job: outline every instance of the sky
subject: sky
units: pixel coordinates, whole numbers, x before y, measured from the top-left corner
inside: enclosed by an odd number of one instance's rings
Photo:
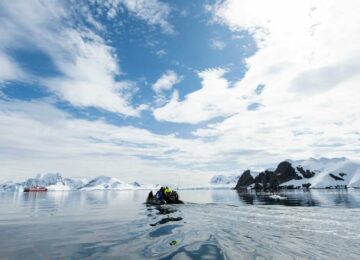
[[[103,175],[115,177],[127,182],[193,184],[206,183],[214,174],[239,174],[247,168],[257,170],[274,166],[282,160],[327,157],[347,157],[354,160],[360,160],[360,21],[358,0],[221,0],[188,1],[180,0],[60,0],[56,1],[34,0],[0,0],[0,180],[21,180],[39,173],[60,172],[65,176],[82,178]]]

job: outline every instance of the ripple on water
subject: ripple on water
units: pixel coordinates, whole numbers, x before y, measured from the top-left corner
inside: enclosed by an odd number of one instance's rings
[[[270,194],[244,194],[240,196],[234,191],[195,191],[188,194],[189,199],[195,195],[209,198],[212,193],[216,199],[202,203],[187,203],[183,205],[148,207],[142,203],[147,194],[139,192],[136,196],[126,193],[70,193],[65,196],[42,195],[38,196],[2,195],[0,206],[0,259],[18,259],[22,258],[37,259],[76,259],[80,258],[93,259],[110,258],[119,259],[299,259],[303,258],[336,259],[357,259],[360,254],[359,240],[360,236],[360,219],[359,193],[330,193],[318,191],[304,194],[288,193],[283,195],[294,201],[287,204],[283,201],[266,198]],[[187,192],[183,191],[181,195],[186,197]],[[133,197],[134,201],[126,200]]]

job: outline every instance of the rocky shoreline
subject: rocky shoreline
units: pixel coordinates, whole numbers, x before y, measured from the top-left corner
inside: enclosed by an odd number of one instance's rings
[[[359,188],[360,182],[357,180],[360,174],[359,165],[344,158],[336,159],[335,163],[329,160],[324,161],[321,170],[313,169],[310,166],[317,166],[321,169],[319,160],[307,161],[300,161],[306,165],[305,167],[299,162],[284,161],[278,164],[275,170],[265,170],[259,173],[248,170],[244,171],[238,180],[234,189],[239,190],[250,189],[258,191],[274,191],[284,189],[308,189],[313,188],[336,189],[346,189],[350,187]]]

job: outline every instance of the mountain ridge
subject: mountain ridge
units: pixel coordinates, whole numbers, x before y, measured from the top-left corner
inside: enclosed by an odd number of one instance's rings
[[[265,190],[288,189],[313,188],[325,189],[348,188],[360,188],[360,163],[342,157],[340,158],[318,158],[320,159],[311,158],[307,160],[287,160],[280,162],[275,170],[266,170],[259,173],[254,177],[250,170],[245,170],[240,177],[234,189],[246,189]]]
[[[142,185],[137,182],[134,182],[131,184],[124,182],[112,177],[106,176],[99,176],[88,180],[86,179],[65,178],[59,173],[49,173],[42,175],[38,175],[34,178],[29,178],[22,182],[14,182],[10,181],[0,184],[0,191],[22,191],[26,187],[37,186],[41,186],[45,187],[50,191],[56,191],[91,190],[144,190],[157,189],[159,186],[159,184],[155,185]]]

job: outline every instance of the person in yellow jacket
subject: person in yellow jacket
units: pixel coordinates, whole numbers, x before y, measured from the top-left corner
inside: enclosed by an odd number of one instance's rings
[[[164,194],[165,192],[165,197],[167,197],[168,199],[169,195],[173,192],[172,191],[169,187],[165,187]]]
[[[147,199],[147,203],[152,204],[160,205],[165,204],[183,204],[183,201],[179,200],[179,197],[176,191],[174,191],[168,187],[161,187],[159,191],[155,194],[155,197],[152,192],[152,190],[149,194]]]

